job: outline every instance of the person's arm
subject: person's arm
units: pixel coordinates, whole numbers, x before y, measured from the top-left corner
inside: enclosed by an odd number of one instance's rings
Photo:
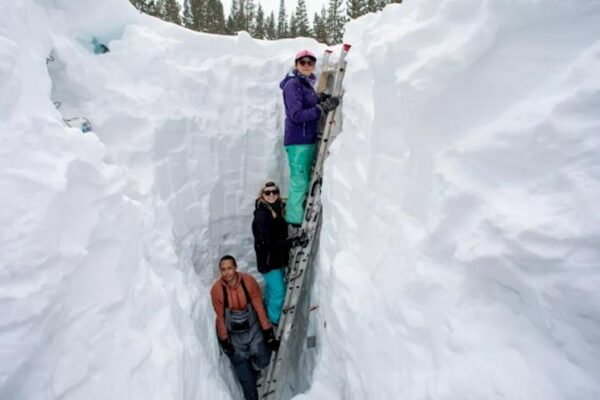
[[[248,290],[251,297],[251,301],[254,308],[258,316],[262,329],[266,330],[271,328],[271,325],[268,319],[264,305],[262,294],[257,282],[253,277],[249,275],[245,275],[246,280],[243,278]]]
[[[321,116],[321,110],[316,105],[305,109],[303,106],[301,89],[294,82],[289,82],[285,86],[283,91],[287,114],[286,114],[294,123],[301,123],[316,120]]]
[[[216,314],[216,326],[218,338],[223,341],[227,339],[227,330],[225,322],[225,312],[223,294],[223,290],[221,285],[214,285],[211,291],[211,296],[212,304]]]
[[[270,240],[269,233],[271,228],[271,224],[269,218],[271,218],[268,213],[262,210],[258,210],[255,215],[255,239],[259,245],[270,245]]]

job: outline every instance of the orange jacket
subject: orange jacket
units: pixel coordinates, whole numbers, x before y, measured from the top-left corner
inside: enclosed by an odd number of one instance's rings
[[[262,294],[259,286],[256,280],[249,274],[237,272],[238,279],[234,286],[230,286],[221,278],[215,282],[211,290],[211,299],[216,315],[216,322],[217,334],[220,340],[227,340],[228,334],[225,322],[225,312],[223,294],[223,286],[225,286],[228,297],[229,309],[241,311],[247,308],[246,297],[241,282],[242,278],[251,298],[251,302],[255,310],[263,330],[271,328],[264,306]]]

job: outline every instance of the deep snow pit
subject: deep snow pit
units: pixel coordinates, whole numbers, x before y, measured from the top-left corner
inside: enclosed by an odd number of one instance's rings
[[[302,379],[313,381],[310,390],[294,399],[497,399],[592,400],[600,398],[600,251],[600,139],[600,2],[593,0],[542,1],[420,0],[392,6],[348,24],[345,41],[353,43],[346,80],[343,129],[326,164],[323,223],[313,303],[320,306],[313,329],[318,332],[316,359],[307,360]],[[238,399],[241,395],[226,358],[219,356],[208,290],[217,275],[216,262],[225,252],[237,255],[241,269],[256,274],[250,227],[254,199],[265,178],[286,183],[285,157],[282,147],[283,109],[278,85],[296,49],[309,48],[320,55],[325,48],[310,40],[256,41],[244,34],[232,38],[200,34],[138,14],[126,0],[88,1],[21,1],[0,4],[0,259],[0,399],[155,399],[159,400]],[[91,119],[95,132],[86,134],[62,122],[77,115]],[[94,37],[110,46],[110,53],[95,55],[89,44]]]

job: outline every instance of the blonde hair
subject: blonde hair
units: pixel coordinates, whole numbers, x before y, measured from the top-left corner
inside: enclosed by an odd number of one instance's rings
[[[274,219],[278,216],[276,212],[271,205],[264,198],[264,191],[268,188],[273,187],[278,191],[280,191],[279,187],[274,183],[274,182],[270,181],[264,184],[260,189],[257,201],[260,203],[265,205],[271,213],[271,214]],[[282,207],[282,213],[284,213],[284,209]],[[281,201],[280,199],[279,197],[279,201]]]

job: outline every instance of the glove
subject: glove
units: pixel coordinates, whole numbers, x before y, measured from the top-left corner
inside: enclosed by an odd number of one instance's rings
[[[266,346],[272,351],[275,352],[279,349],[280,343],[280,341],[275,339],[273,327],[270,328],[265,330],[263,330],[263,335],[265,342]]]
[[[327,113],[333,110],[339,105],[340,101],[339,97],[332,96],[321,103],[317,105],[323,112],[323,113]]]
[[[219,343],[223,351],[228,357],[232,357],[235,352],[235,350],[233,346],[229,340],[227,339],[223,340],[219,340]]]
[[[317,95],[318,101],[318,103],[321,103],[330,98],[331,98],[331,95],[324,92],[322,92]]]

